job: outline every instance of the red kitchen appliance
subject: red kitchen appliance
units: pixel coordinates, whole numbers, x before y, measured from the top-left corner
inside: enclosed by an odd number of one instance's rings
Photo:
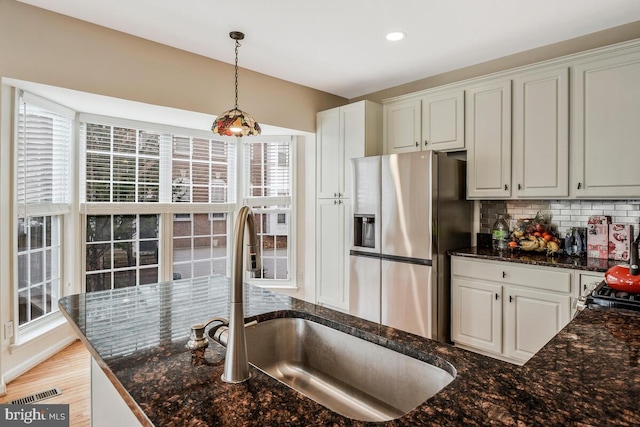
[[[640,271],[638,251],[640,240],[640,233],[637,238],[630,246],[630,254],[629,265],[617,265],[609,269],[605,274],[605,281],[608,286],[613,289],[619,291],[631,293],[640,293]]]

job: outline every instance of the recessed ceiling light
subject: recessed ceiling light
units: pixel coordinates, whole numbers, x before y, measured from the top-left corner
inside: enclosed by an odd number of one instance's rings
[[[396,32],[391,32],[386,35],[386,39],[390,41],[398,41],[403,39],[407,36],[406,35],[404,32],[400,32],[398,31]]]

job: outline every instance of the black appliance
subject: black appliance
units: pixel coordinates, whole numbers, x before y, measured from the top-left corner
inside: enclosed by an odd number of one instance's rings
[[[595,305],[603,307],[616,308],[640,311],[640,293],[632,293],[614,290],[608,286],[604,280],[586,297],[586,305],[588,306]]]

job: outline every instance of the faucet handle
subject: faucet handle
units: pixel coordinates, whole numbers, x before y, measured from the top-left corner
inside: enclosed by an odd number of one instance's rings
[[[187,349],[193,350],[202,349],[208,347],[208,341],[204,335],[205,328],[210,324],[217,321],[223,325],[228,326],[228,321],[223,318],[216,317],[206,320],[204,323],[194,324],[191,327],[190,333],[189,340],[186,345]]]

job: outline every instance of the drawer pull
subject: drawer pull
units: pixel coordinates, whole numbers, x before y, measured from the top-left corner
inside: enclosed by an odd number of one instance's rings
[[[504,270],[502,273],[502,278],[506,278],[506,273]]]
[[[495,293],[495,300],[498,300],[499,298],[499,297],[498,293]]]
[[[509,302],[513,302],[513,298],[510,294],[509,298]]]

